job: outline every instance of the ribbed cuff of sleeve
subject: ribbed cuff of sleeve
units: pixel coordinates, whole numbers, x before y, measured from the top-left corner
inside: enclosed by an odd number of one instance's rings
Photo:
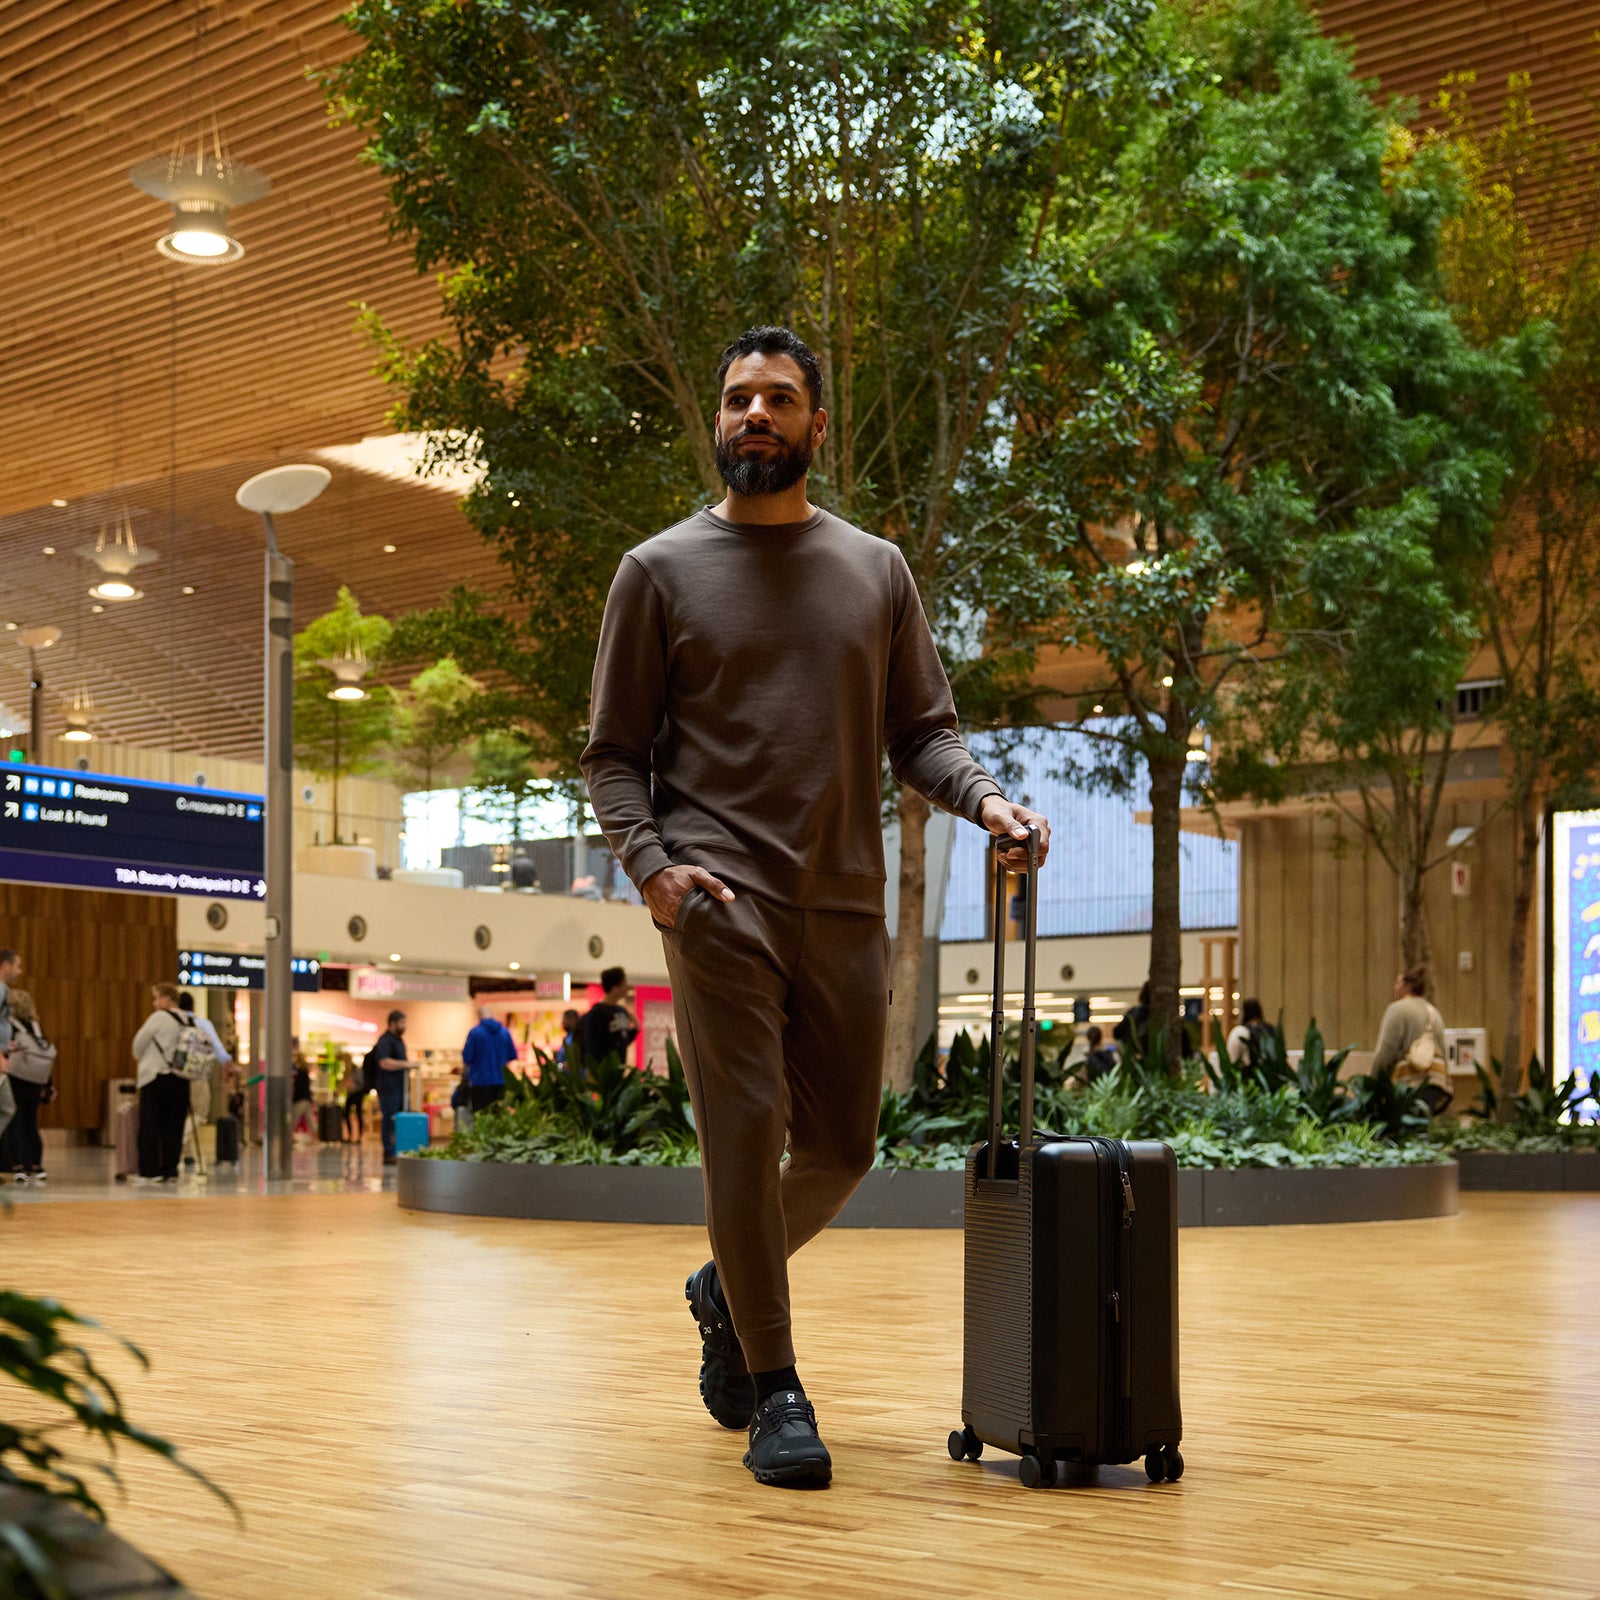
[[[624,864],[624,868],[634,885],[642,889],[642,885],[658,871],[674,864],[670,857],[660,845],[650,844],[644,846],[632,855]]]
[[[983,802],[991,796],[1005,799],[1003,792],[995,781],[986,775],[974,782],[964,796],[960,814],[973,823],[981,826],[980,812]]]

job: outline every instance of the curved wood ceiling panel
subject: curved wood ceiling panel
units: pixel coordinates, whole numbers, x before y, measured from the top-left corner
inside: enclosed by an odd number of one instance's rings
[[[65,637],[45,658],[52,724],[79,683],[93,691],[108,738],[248,758],[259,753],[260,531],[231,501],[237,483],[268,465],[384,431],[385,396],[352,309],[365,300],[413,340],[437,329],[437,289],[386,231],[382,182],[358,162],[359,134],[331,127],[313,74],[354,48],[333,0],[11,0],[0,8],[0,450],[0,622],[55,622]],[[1359,69],[1426,103],[1445,71],[1473,67],[1491,97],[1515,68],[1533,72],[1537,107],[1572,137],[1590,137],[1600,5],[1587,0],[1327,0],[1325,26],[1355,35]],[[327,495],[280,530],[298,565],[297,613],[303,623],[347,581],[367,608],[391,613],[437,600],[454,581],[495,582],[495,565],[446,493],[338,467]],[[210,270],[167,262],[154,251],[168,213],[127,181],[133,163],[168,148],[185,123],[198,13],[205,22],[197,111],[214,105],[232,154],[269,174],[273,192],[234,215],[245,259]],[[140,570],[145,599],[92,614],[87,590],[94,572],[71,551],[93,535],[119,484],[159,562]],[[0,703],[18,713],[27,705],[26,657],[0,633]]]

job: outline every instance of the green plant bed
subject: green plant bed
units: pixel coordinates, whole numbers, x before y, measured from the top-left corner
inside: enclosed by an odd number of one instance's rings
[[[1066,1069],[1061,1056],[1042,1065],[1036,1092],[1036,1125],[1062,1134],[1165,1140],[1183,1167],[1221,1169],[1396,1167],[1449,1160],[1447,1148],[1423,1136],[1428,1120],[1405,1089],[1382,1077],[1341,1085],[1337,1073],[1346,1052],[1328,1054],[1313,1024],[1300,1066],[1289,1069],[1280,1029],[1268,1033],[1256,1060],[1242,1067],[1212,1068],[1195,1058],[1176,1077],[1165,1072],[1159,1039],[1146,1056],[1132,1051],[1118,1067],[1088,1084]],[[699,1162],[693,1115],[681,1061],[669,1040],[665,1075],[639,1072],[613,1056],[597,1063],[558,1063],[539,1052],[537,1078],[513,1077],[503,1100],[426,1154],[434,1159],[527,1164],[690,1166]],[[883,1093],[877,1167],[901,1170],[959,1170],[971,1145],[987,1135],[989,1044],[961,1033],[942,1063],[926,1048],[909,1089]],[[1005,1127],[1016,1128],[1020,1109],[1019,1074],[1007,1060]],[[1002,1044],[1011,1058],[1018,1043],[1013,1029]]]

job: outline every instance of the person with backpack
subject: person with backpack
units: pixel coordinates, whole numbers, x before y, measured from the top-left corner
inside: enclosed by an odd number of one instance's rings
[[[403,1038],[407,1018],[403,1011],[395,1010],[388,1013],[386,1029],[363,1060],[364,1081],[377,1091],[381,1116],[381,1132],[384,1166],[393,1165],[397,1162],[395,1119],[405,1108],[409,1064]]]
[[[178,985],[160,982],[152,987],[153,1011],[135,1035],[131,1049],[136,1058],[139,1105],[139,1181],[150,1183],[175,1183],[178,1178],[186,1123],[190,1106],[190,1080],[208,1071],[212,1058],[210,1045],[181,1007]]]
[[[1225,1046],[1228,1060],[1235,1065],[1246,1065],[1255,1061],[1259,1054],[1261,1036],[1266,1030],[1263,1007],[1258,998],[1247,998],[1242,1003],[1239,1023],[1228,1033]]]
[[[13,949],[0,949],[0,1138],[3,1138],[16,1113],[16,1102],[8,1071],[8,1061],[13,1029],[11,1010],[9,1000],[10,988],[22,974],[22,957]]]
[[[47,1175],[43,1166],[43,1148],[38,1126],[39,1107],[53,1099],[51,1079],[57,1048],[43,1037],[32,997],[20,989],[10,989],[9,1000],[12,1027],[6,1073],[14,1093],[15,1117],[0,1139],[0,1170],[11,1173],[16,1184],[45,1183]]]
[[[1449,1086],[1446,1043],[1442,1016],[1426,997],[1428,966],[1418,963],[1397,976],[1392,1003],[1386,1008],[1381,1023],[1378,1045],[1369,1071],[1374,1075],[1392,1068],[1397,1082],[1421,1082],[1421,1093],[1432,1115],[1437,1116],[1449,1106],[1454,1093]]]

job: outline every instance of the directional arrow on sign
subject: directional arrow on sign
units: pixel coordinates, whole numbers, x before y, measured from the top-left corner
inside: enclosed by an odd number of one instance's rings
[[[20,805],[16,802],[5,802],[4,815],[9,818],[13,818],[18,816],[20,812]]]
[[[255,896],[259,899],[265,897],[267,887],[264,880],[258,879],[254,886],[254,890]]]

